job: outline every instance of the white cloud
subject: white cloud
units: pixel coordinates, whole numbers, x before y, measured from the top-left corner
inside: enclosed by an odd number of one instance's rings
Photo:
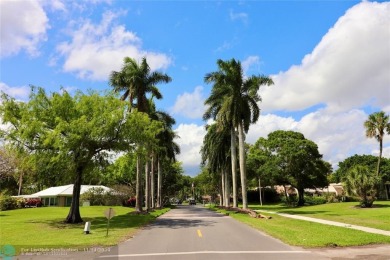
[[[312,52],[304,57],[301,64],[297,66],[292,66],[288,71],[272,76],[276,85],[260,90],[263,100],[262,106],[266,111],[279,110],[301,110],[320,103],[325,104],[335,110],[346,110],[366,105],[372,105],[380,107],[388,105],[390,98],[390,32],[389,28],[390,20],[390,2],[378,3],[364,1],[349,9],[335,24],[322,39]]]
[[[23,100],[27,99],[30,93],[30,87],[23,86],[19,87],[11,87],[6,84],[2,82],[0,82],[0,92],[3,92],[14,98]]]
[[[205,112],[205,108],[204,103],[205,99],[203,95],[203,87],[201,86],[197,86],[194,90],[194,92],[190,93],[185,92],[185,93],[178,96],[174,105],[170,110],[171,110],[172,114],[185,116],[185,117],[193,119],[201,118]]]
[[[229,16],[232,21],[239,20],[245,23],[249,22],[248,21],[248,14],[243,12],[240,12],[236,13],[232,10],[230,10]]]
[[[32,56],[37,56],[39,53],[38,48],[40,43],[47,39],[46,32],[49,27],[49,20],[39,1],[0,1],[0,57],[5,57],[18,54],[22,49]]]
[[[142,43],[140,38],[134,33],[128,30],[122,25],[113,25],[113,21],[120,15],[124,15],[124,12],[114,13],[109,11],[104,13],[100,24],[94,24],[88,20],[83,23],[79,28],[75,28],[72,33],[72,38],[70,42],[63,42],[57,46],[57,50],[65,59],[63,66],[63,70],[67,72],[74,72],[81,78],[95,80],[107,80],[110,72],[113,70],[119,70],[123,62],[123,57],[128,56],[139,61],[145,56],[152,70],[163,69],[167,68],[171,61],[170,57],[164,54],[142,50]]]
[[[245,75],[247,75],[249,70],[250,70],[252,66],[259,66],[260,62],[260,58],[257,56],[249,56],[240,64],[242,64],[242,68],[244,72]]]
[[[181,150],[181,154],[177,156],[178,161],[183,162],[183,169],[195,169],[200,166],[201,159],[200,150],[203,142],[203,138],[206,132],[204,126],[199,126],[195,124],[180,124],[174,131],[181,137],[175,141],[180,145]],[[194,172],[190,174],[195,174]]]
[[[324,154],[324,159],[328,161],[334,166],[346,158],[355,154],[378,154],[378,142],[373,139],[366,138],[363,123],[369,116],[362,110],[354,109],[344,112],[336,112],[330,109],[323,108],[316,111],[309,113],[297,121],[290,117],[282,117],[272,114],[262,115],[256,124],[251,126],[246,139],[248,143],[255,143],[259,137],[265,137],[271,132],[278,130],[290,130],[300,132],[304,134],[306,138],[312,140],[318,145],[320,153]],[[386,135],[384,145],[384,156],[389,156],[390,146],[390,136]]]

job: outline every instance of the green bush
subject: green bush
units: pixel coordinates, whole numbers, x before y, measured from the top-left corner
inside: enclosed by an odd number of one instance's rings
[[[16,198],[17,208],[22,209],[20,208],[25,208],[25,205],[26,203],[24,198],[18,198],[17,200]]]
[[[305,205],[315,205],[326,204],[327,202],[327,198],[322,196],[305,196]]]
[[[18,207],[17,200],[17,199],[5,194],[0,194],[0,210],[2,211],[16,209]]]
[[[284,195],[280,195],[280,201],[288,206],[293,207],[295,207],[297,205],[298,201],[298,196],[294,195],[291,195],[287,197],[287,201],[285,195],[283,194]]]
[[[91,206],[118,206],[123,204],[124,197],[119,194],[116,194],[112,192],[107,192],[102,188],[98,187],[96,188],[92,188],[80,196],[80,201],[89,201]]]
[[[92,205],[96,206],[99,205],[105,205],[104,200],[104,196],[105,192],[103,188],[98,187],[96,188],[92,188],[80,196],[80,200],[83,201],[89,201],[91,206]]]

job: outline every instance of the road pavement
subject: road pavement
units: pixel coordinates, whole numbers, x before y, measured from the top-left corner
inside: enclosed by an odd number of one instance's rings
[[[198,206],[180,206],[157,218],[155,222],[137,233],[135,237],[116,246],[107,248],[99,247],[63,254],[44,254],[20,255],[13,258],[21,260],[101,260],[144,259],[148,260],[183,259],[200,259],[204,260],[211,259],[236,259],[309,260],[346,260],[350,259],[361,260],[390,260],[390,245],[378,245],[358,247],[305,249],[289,246],[277,240],[231,218]]]
[[[110,252],[99,255],[96,259],[102,260],[109,259],[176,259],[180,260],[185,259],[200,259],[204,260],[211,259],[240,259],[285,260],[299,259],[306,260],[317,259],[315,260],[330,259],[328,257],[306,250],[289,246],[279,241],[231,218],[204,208],[200,206],[178,206],[178,207],[161,216],[152,224],[148,226],[141,231],[133,238],[115,247],[111,248]]]

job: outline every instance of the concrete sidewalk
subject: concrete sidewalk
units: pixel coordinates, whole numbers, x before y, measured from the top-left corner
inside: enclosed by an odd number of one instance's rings
[[[386,231],[384,230],[361,226],[348,224],[339,222],[320,219],[305,216],[288,214],[275,212],[262,210],[255,210],[256,212],[260,212],[272,214],[276,214],[284,217],[296,219],[313,222],[329,225],[347,228],[358,230],[370,233],[379,234],[387,236],[390,236],[390,231]]]

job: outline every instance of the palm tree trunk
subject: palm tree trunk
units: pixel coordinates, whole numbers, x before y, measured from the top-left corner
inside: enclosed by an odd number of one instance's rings
[[[225,205],[226,207],[230,207],[230,182],[229,175],[226,171],[225,176]]]
[[[378,197],[382,199],[383,197],[383,199],[387,197],[387,193],[385,191],[385,186],[383,182],[382,178],[380,178],[380,182],[378,186],[379,190],[378,191]],[[383,146],[383,140],[381,139],[379,139],[380,148],[378,160],[377,167],[377,177],[380,177],[380,166],[382,154]]]
[[[377,175],[379,178],[380,170],[380,166],[382,154],[383,146],[383,141],[381,140],[379,140],[380,148],[378,160],[377,167]]]
[[[235,208],[238,206],[237,201],[237,193],[236,195],[237,189],[237,180],[236,176],[237,174],[236,172],[237,166],[236,164],[237,160],[236,145],[235,130],[233,126],[231,128],[231,160],[232,172],[232,176],[233,202],[233,207]]]
[[[245,141],[245,136],[242,123],[239,123],[238,127],[239,137],[239,154],[240,174],[241,179],[242,197],[243,209],[247,209],[248,205],[247,198],[247,188],[246,167],[246,162]]]
[[[162,178],[161,165],[160,160],[158,157],[157,164],[157,172],[158,176],[157,191],[157,207],[160,208],[162,207],[161,202],[162,183]]]
[[[150,208],[150,180],[149,167],[149,163],[146,159],[145,166],[145,209],[147,212]]]
[[[139,154],[137,157],[137,163],[136,182],[136,211],[141,212],[142,212],[142,198],[141,181],[142,177],[141,173],[142,169],[142,162],[141,157]]]
[[[151,174],[150,178],[151,180],[150,184],[151,188],[151,207],[154,208],[155,208],[155,180],[154,176],[155,170],[155,157],[153,154],[151,164]]]
[[[226,192],[225,187],[225,175],[224,171],[221,171],[221,187],[220,192],[221,190],[220,195],[220,206],[226,206],[225,203],[225,195],[226,197],[225,190]]]

